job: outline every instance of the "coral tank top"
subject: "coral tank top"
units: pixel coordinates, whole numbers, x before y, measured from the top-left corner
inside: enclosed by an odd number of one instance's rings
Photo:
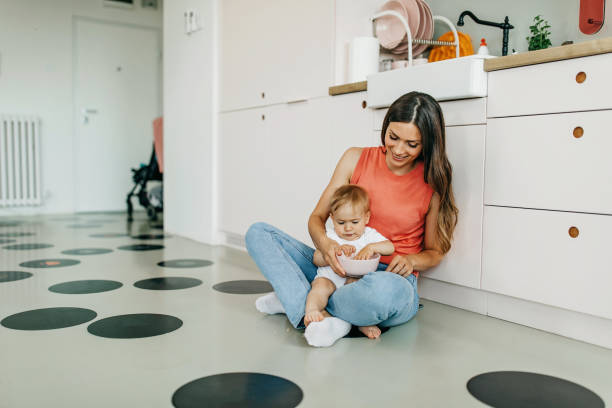
[[[357,164],[350,179],[350,183],[363,187],[369,193],[371,216],[368,225],[376,230],[392,242],[395,247],[395,252],[391,255],[381,257],[381,262],[389,264],[394,256],[419,253],[423,250],[425,218],[434,191],[424,180],[424,163],[420,160],[414,169],[404,175],[397,175],[391,172],[386,163],[382,146],[364,148]]]

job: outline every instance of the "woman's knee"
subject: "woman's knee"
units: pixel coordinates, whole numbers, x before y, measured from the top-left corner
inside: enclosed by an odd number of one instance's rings
[[[261,240],[263,234],[265,234],[272,226],[264,222],[256,222],[251,225],[248,229],[245,235],[245,243],[247,248],[252,247],[254,243],[256,243]]]
[[[415,292],[414,288],[407,279],[397,274],[386,272],[375,272],[366,277],[370,279],[363,279],[370,287],[371,294],[376,294],[371,298],[373,303],[372,307],[379,312],[382,318],[386,318],[390,314],[394,313],[403,308],[408,304],[414,301]]]

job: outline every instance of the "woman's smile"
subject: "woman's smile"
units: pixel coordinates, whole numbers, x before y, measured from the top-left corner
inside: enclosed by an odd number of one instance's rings
[[[411,157],[409,155],[405,156],[396,155],[393,151],[391,151],[393,159],[397,161],[403,161],[409,158]]]

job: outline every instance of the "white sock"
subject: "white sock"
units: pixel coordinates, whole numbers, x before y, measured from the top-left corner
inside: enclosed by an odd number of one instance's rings
[[[334,344],[339,339],[348,334],[351,328],[351,324],[336,317],[328,317],[319,322],[312,322],[306,327],[304,335],[309,345],[316,347],[328,347]]]
[[[268,314],[272,314],[285,313],[285,309],[276,295],[275,292],[273,292],[266,295],[260,297],[256,300],[255,304],[258,311]]]

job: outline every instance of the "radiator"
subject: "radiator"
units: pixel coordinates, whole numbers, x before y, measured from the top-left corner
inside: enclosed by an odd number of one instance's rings
[[[40,159],[40,122],[38,118],[34,117],[0,115],[0,207],[7,207],[37,205],[41,205],[41,187],[40,182],[41,178]]]

